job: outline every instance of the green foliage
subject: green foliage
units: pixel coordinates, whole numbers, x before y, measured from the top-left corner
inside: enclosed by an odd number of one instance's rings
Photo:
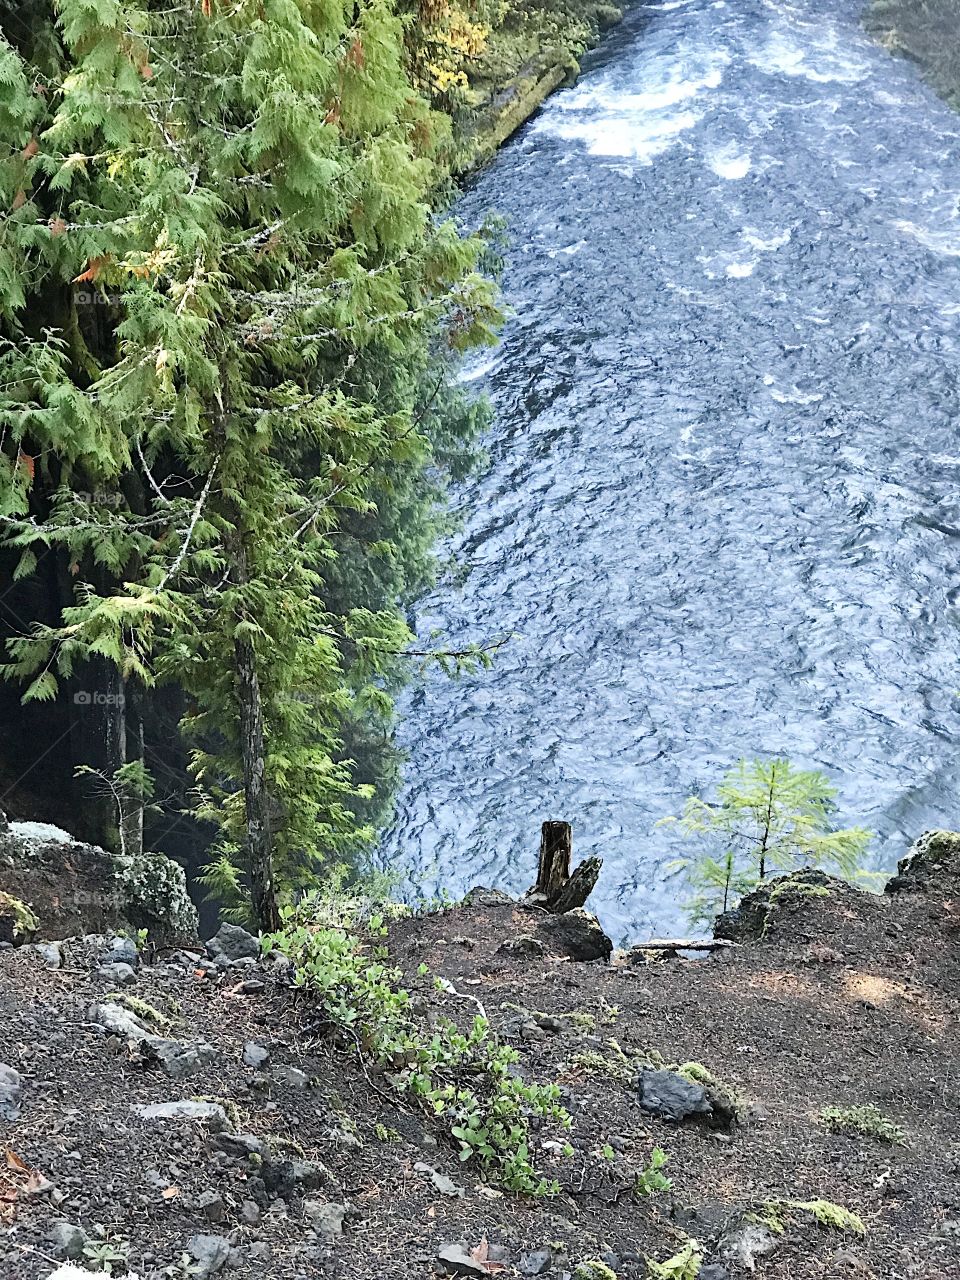
[[[872,1103],[847,1107],[826,1107],[820,1113],[820,1117],[825,1126],[830,1132],[851,1136],[867,1137],[879,1142],[894,1145],[903,1145],[906,1140],[905,1131],[898,1125],[883,1115],[881,1111]]]
[[[404,605],[434,574],[431,548],[445,521],[439,502],[447,479],[465,466],[485,412],[468,404],[450,377],[461,351],[490,339],[497,319],[492,285],[476,271],[484,247],[432,211],[444,123],[411,88],[402,25],[388,0],[351,7],[255,0],[160,6],[137,0],[60,0],[0,37],[0,201],[6,212],[0,244],[0,514],[6,549],[41,601],[29,629],[10,638],[7,671],[29,699],[54,700],[66,683],[107,663],[141,700],[157,682],[176,684],[184,695],[196,814],[219,830],[210,882],[241,899],[247,892],[254,831],[263,833],[283,885],[310,884],[322,866],[358,856],[396,771],[387,738],[393,696],[410,661]],[[37,568],[48,553],[58,572]]]
[[[691,1238],[685,1244],[681,1250],[661,1264],[650,1258],[645,1258],[648,1280],[695,1280],[700,1273],[702,1252],[698,1241]]]
[[[574,1280],[617,1280],[616,1273],[600,1260],[585,1260],[578,1264],[573,1273]]]
[[[651,1153],[650,1160],[646,1167],[637,1174],[634,1185],[634,1193],[641,1197],[645,1197],[667,1192],[672,1188],[672,1180],[662,1172],[670,1160],[661,1147],[654,1147]]]
[[[514,1073],[517,1051],[497,1043],[485,1017],[477,1016],[466,1032],[446,1018],[427,1029],[419,1024],[409,991],[402,986],[400,972],[389,965],[379,940],[384,932],[383,916],[371,914],[361,923],[357,909],[344,900],[336,913],[329,901],[311,898],[296,909],[284,908],[282,931],[264,939],[264,947],[277,949],[294,961],[297,985],[309,990],[338,1034],[352,1039],[359,1053],[387,1071],[393,1088],[417,1101],[426,1112],[445,1121],[464,1161],[475,1160],[483,1172],[514,1192],[542,1196],[557,1193],[558,1185],[540,1175],[535,1167],[531,1125],[551,1124],[566,1129],[571,1121],[559,1102],[560,1092],[556,1085],[527,1084]]]
[[[741,761],[724,775],[713,801],[690,796],[679,820],[671,818],[665,822],[677,822],[683,835],[706,844],[706,849],[698,858],[684,859],[672,865],[682,869],[693,892],[688,906],[693,923],[707,923],[770,875],[793,871],[804,865],[827,866],[846,878],[855,878],[872,834],[863,828],[833,829],[836,790],[822,772],[798,770],[786,759]]]

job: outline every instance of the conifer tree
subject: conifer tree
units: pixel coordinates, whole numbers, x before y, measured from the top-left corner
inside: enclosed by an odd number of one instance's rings
[[[303,0],[194,0],[173,7],[132,0],[63,0],[14,10],[0,3],[0,305],[0,518],[21,579],[29,579],[48,550],[58,563],[56,608],[12,641],[8,675],[24,682],[27,699],[54,699],[71,678],[114,682],[102,736],[113,745],[106,772],[128,769],[140,733],[130,711],[159,679],[183,688],[201,813],[217,822],[220,877],[246,890],[259,924],[276,924],[276,879],[308,878],[311,864],[347,853],[364,833],[353,812],[358,790],[339,743],[340,728],[363,704],[383,701],[383,680],[410,639],[395,594],[335,612],[328,601],[343,529],[370,516],[392,474],[420,475],[428,460],[426,372],[492,332],[491,287],[474,271],[480,246],[431,213],[432,149],[444,130],[407,80],[400,23],[386,0],[344,4]],[[392,364],[388,396],[377,395],[375,369]]]

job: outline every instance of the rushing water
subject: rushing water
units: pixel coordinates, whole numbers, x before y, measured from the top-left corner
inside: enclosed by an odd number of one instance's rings
[[[840,786],[840,819],[877,829],[876,862],[888,867],[925,826],[960,824],[957,693],[960,688],[960,423],[957,354],[960,325],[960,120],[922,85],[914,69],[869,41],[849,0],[803,0],[795,6],[754,0],[677,0],[634,10],[576,86],[558,94],[478,179],[461,206],[468,221],[493,208],[509,219],[505,293],[514,315],[495,354],[469,373],[496,405],[488,468],[458,494],[465,525],[454,546],[466,580],[439,590],[418,611],[422,635],[439,625],[455,642],[517,632],[491,672],[453,682],[438,674],[406,697],[401,739],[409,752],[405,790],[383,855],[425,893],[482,882],[520,891],[531,881],[541,819],[571,819],[579,852],[604,856],[604,876],[592,902],[617,937],[673,930],[682,920],[679,886],[663,870],[678,848],[655,823],[742,754],[779,753],[828,772]]]

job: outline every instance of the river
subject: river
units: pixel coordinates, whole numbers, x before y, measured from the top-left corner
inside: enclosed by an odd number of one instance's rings
[[[515,633],[491,671],[455,680],[431,675],[402,700],[400,738],[409,755],[396,821],[381,851],[411,893],[459,892],[479,881],[519,892],[532,881],[541,819],[573,821],[577,852],[604,857],[604,875],[591,903],[618,940],[682,928],[682,889],[665,868],[680,846],[657,822],[742,755],[777,753],[827,772],[840,788],[838,820],[875,829],[874,864],[888,869],[924,827],[960,825],[960,612],[960,424],[957,353],[960,328],[960,120],[902,63],[865,36],[856,3],[675,0],[633,9],[572,88],[559,92],[473,183],[458,211],[468,224],[495,209],[509,222],[503,292],[513,313],[498,349],[464,373],[495,405],[488,465],[454,496],[464,523],[452,546],[462,573],[421,603],[416,622],[424,638],[438,626],[453,643]]]

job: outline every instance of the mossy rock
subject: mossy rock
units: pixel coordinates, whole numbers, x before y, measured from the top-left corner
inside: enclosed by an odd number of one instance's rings
[[[0,831],[0,940],[19,941],[35,933],[52,940],[78,934],[147,929],[154,942],[195,941],[198,929],[197,912],[190,899],[183,869],[165,855],[148,853],[136,857],[115,855],[101,848],[75,840],[66,832],[39,824],[13,822]]]
[[[714,938],[742,943],[758,941],[769,937],[775,916],[785,915],[808,903],[811,899],[828,897],[837,892],[848,892],[851,888],[843,882],[816,869],[808,868],[766,881],[744,897],[734,908],[718,916],[714,925]]]
[[[29,940],[39,929],[39,919],[26,903],[8,893],[0,892],[0,942],[9,943],[16,945]]]
[[[898,873],[885,885],[886,894],[907,893],[955,893],[960,885],[960,833],[943,830],[930,830],[921,835],[898,865]]]

